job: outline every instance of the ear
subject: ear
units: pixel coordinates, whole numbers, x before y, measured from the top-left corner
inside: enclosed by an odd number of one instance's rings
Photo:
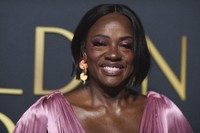
[[[83,51],[82,54],[83,52],[82,59],[86,61],[84,62],[87,62],[87,56],[86,52]]]

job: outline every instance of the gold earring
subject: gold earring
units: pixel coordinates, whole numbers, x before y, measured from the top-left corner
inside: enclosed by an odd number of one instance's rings
[[[79,67],[83,70],[81,74],[80,73],[80,78],[83,82],[84,85],[88,77],[87,74],[87,62],[86,64],[84,60],[83,60],[79,63]]]
[[[80,78],[83,82],[84,85],[88,77],[86,73],[86,69],[87,71],[86,67],[80,75]]]

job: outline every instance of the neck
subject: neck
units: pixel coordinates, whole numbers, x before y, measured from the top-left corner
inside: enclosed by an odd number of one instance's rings
[[[88,88],[89,88],[91,94],[92,100],[93,107],[94,106],[101,106],[112,107],[116,107],[120,104],[123,103],[123,100],[124,102],[127,96],[127,90],[126,88],[118,87],[112,87],[114,88],[110,87],[100,86],[96,84],[89,84]]]

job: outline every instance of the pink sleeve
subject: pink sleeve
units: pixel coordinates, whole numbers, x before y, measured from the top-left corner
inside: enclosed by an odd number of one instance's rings
[[[47,110],[48,117],[48,121],[47,128],[49,133],[85,133],[85,132],[75,114],[70,104],[67,100],[60,92],[57,91],[48,97],[48,101],[46,105],[45,103],[45,107]]]
[[[46,133],[47,125],[47,118],[45,112],[45,110],[43,108],[43,103],[45,99],[45,97],[42,97],[25,112],[17,123],[15,129],[13,133]]]
[[[17,123],[15,128],[14,133],[46,133],[47,130],[48,132],[49,133],[85,133],[85,132],[77,118],[72,109],[72,108],[70,104],[60,92],[56,91],[51,94],[47,96],[44,96],[41,98],[26,111]]]
[[[140,129],[140,133],[193,133],[192,129],[185,117],[176,105],[169,99],[165,96],[162,95],[155,92],[149,92],[148,96],[147,97],[147,101],[143,115],[141,124]]]

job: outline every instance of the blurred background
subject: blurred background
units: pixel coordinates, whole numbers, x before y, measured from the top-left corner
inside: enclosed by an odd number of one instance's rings
[[[200,44],[200,25],[200,1],[194,0],[161,1],[157,0],[146,1],[142,0],[90,0],[86,1],[76,0],[46,0],[40,1],[35,0],[31,1],[23,0],[1,0],[0,3],[0,133],[10,133],[18,120],[25,111],[40,97],[49,93],[54,90],[60,90],[66,93],[79,86],[79,81],[74,80],[71,76],[72,68],[70,46],[70,41],[74,31],[84,13],[91,8],[96,5],[104,3],[121,3],[127,5],[135,11],[139,16],[142,22],[147,35],[149,37],[148,41],[152,55],[152,67],[146,84],[147,88],[135,88],[145,94],[147,91],[152,90],[163,94],[170,98],[182,111],[190,123],[195,133],[200,132],[200,104],[199,100],[200,94],[199,80],[200,70]],[[157,51],[160,54],[156,55]]]

